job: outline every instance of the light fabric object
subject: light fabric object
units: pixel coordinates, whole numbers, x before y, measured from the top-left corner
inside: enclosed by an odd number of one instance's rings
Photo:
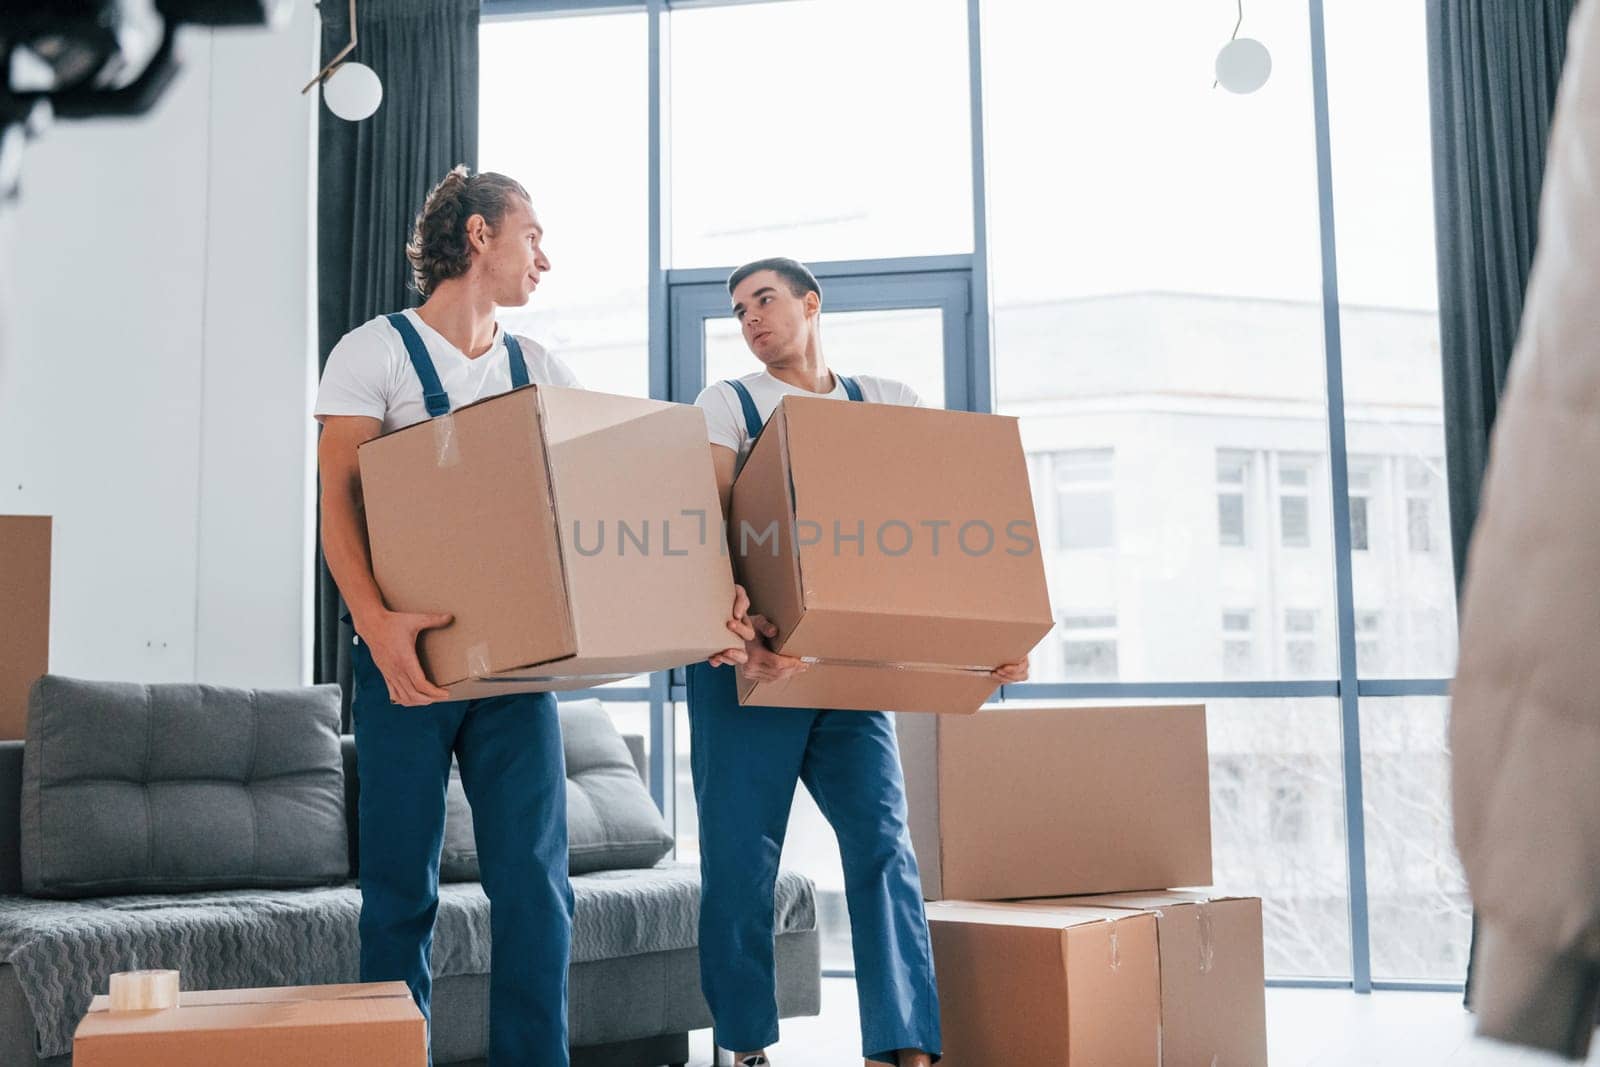
[[[109,974],[139,964],[179,963],[189,988],[220,989],[358,981],[360,893],[355,885],[299,890],[254,890],[159,896],[147,895],[59,901],[0,895],[0,962],[10,965],[36,1023],[39,1052],[46,1057],[70,1054],[73,1030]],[[573,964],[631,960],[657,953],[695,949],[701,880],[697,863],[666,863],[648,870],[599,872],[574,878]],[[436,987],[458,976],[488,976],[490,957],[490,906],[480,884],[467,883],[442,886],[432,956]],[[606,1031],[638,1015],[634,1005],[619,1006],[611,989],[601,988],[571,999],[574,1041],[586,1043],[638,1036]],[[812,884],[797,872],[783,871],[776,887],[775,929],[779,936],[816,929],[815,899]],[[657,968],[649,967],[632,980],[649,1012],[682,992],[661,984]],[[469,1058],[483,1056],[481,1042]],[[785,985],[801,975],[782,975]],[[9,1035],[0,1031],[0,1049]]]
[[[1600,987],[1600,756],[1600,610],[1600,485],[1593,474],[1600,461],[1600,9],[1590,0],[1577,8],[1570,26],[1566,61],[1552,126],[1539,221],[1539,241],[1525,301],[1518,342],[1493,437],[1480,514],[1469,554],[1462,604],[1461,653],[1452,707],[1453,797],[1455,836],[1479,919],[1473,998],[1481,1034],[1583,1059],[1591,1042]]]
[[[410,362],[402,338],[384,316],[378,316],[348,333],[333,347],[323,374],[314,411],[315,416],[365,416],[382,420],[382,432],[388,433],[427,419],[422,386]],[[411,310],[405,313],[426,346],[440,380],[449,397],[452,411],[471,403],[509,391],[512,385],[503,329],[498,327],[491,350],[471,360]],[[577,376],[560,360],[531,339],[518,335],[532,384],[582,388]]]

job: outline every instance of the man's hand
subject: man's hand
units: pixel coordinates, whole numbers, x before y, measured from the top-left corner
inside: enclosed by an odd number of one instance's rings
[[[740,644],[709,657],[708,662],[712,667],[719,667],[726,664],[744,664],[749,659],[744,645],[755,638],[756,633],[748,614],[749,600],[746,590],[740,585],[734,584],[735,596],[731,617],[726,624],[728,629],[739,639]]]
[[[794,675],[809,669],[809,664],[798,658],[773,652],[766,644],[767,639],[774,637],[779,633],[777,626],[760,614],[753,614],[748,617],[757,635],[751,640],[747,641],[745,647],[747,658],[741,669],[744,676],[758,682],[774,682],[787,680]]]
[[[1021,661],[1000,666],[990,672],[990,676],[1004,684],[1014,684],[1026,681],[1029,676],[1029,658],[1025,655]]]
[[[450,699],[449,692],[429,682],[421,666],[416,649],[418,635],[424,631],[449,625],[454,619],[449,614],[391,612],[384,610],[357,622],[357,631],[366,643],[375,665],[384,677],[391,702],[404,706],[419,706]]]

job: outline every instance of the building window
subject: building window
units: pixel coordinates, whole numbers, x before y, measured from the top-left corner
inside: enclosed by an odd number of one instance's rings
[[[1307,799],[1305,793],[1303,772],[1296,769],[1285,769],[1274,775],[1278,780],[1272,784],[1269,814],[1269,838],[1275,845],[1297,845],[1305,842],[1307,835]]]
[[[1097,615],[1068,615],[1061,618],[1064,672],[1067,679],[1073,681],[1099,681],[1116,680],[1118,675],[1117,618],[1115,614]]]
[[[1363,672],[1375,672],[1384,670],[1384,643],[1382,639],[1382,617],[1379,611],[1358,611],[1355,615],[1355,627],[1357,662]]]
[[[1282,457],[1278,466],[1278,493],[1281,545],[1286,548],[1301,548],[1310,546],[1310,504],[1311,460],[1302,458]]]
[[[1412,662],[1408,666],[1408,673],[1427,675],[1450,673],[1449,652],[1450,638],[1454,625],[1454,615],[1446,609],[1434,608],[1409,610],[1407,617],[1410,633],[1404,648]]]
[[[1222,614],[1223,654],[1223,672],[1226,677],[1244,677],[1256,673],[1253,613],[1250,609],[1224,610]]]
[[[1219,450],[1217,458],[1217,485],[1219,545],[1226,547],[1242,547],[1247,544],[1246,505],[1251,456],[1248,452]]]
[[[1411,552],[1428,553],[1435,551],[1434,516],[1438,482],[1433,466],[1420,460],[1408,458],[1406,462],[1406,504],[1408,544]]]
[[[1375,465],[1369,460],[1352,459],[1349,469],[1349,493],[1351,546],[1353,551],[1363,552],[1371,550],[1371,524],[1370,520],[1373,487],[1375,479]]]
[[[1057,544],[1060,549],[1110,549],[1114,543],[1113,449],[1086,449],[1053,453],[1053,475],[1056,498]]]
[[[1317,624],[1317,611],[1310,609],[1286,609],[1284,617],[1286,671],[1291,675],[1304,677],[1314,675],[1317,666],[1318,652],[1316,636]]]

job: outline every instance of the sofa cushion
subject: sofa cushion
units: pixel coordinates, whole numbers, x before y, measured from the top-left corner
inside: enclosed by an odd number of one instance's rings
[[[570,872],[574,875],[598,871],[651,867],[671,850],[674,839],[639,776],[630,751],[598,699],[560,701],[559,709],[566,764]],[[448,792],[445,836],[441,859],[442,881],[476,881],[480,876],[470,810],[457,770],[453,767]]]
[[[306,886],[341,882],[349,872],[339,731],[340,699],[337,685],[287,690],[240,690],[188,684],[146,685],[82,681],[47,674],[31,690],[20,821],[23,890],[36,896],[73,897],[122,893]]]

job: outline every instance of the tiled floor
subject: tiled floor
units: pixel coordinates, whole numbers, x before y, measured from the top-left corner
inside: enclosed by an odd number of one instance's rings
[[[1474,1039],[1471,1032],[1471,1017],[1463,1011],[1457,994],[1384,992],[1361,997],[1347,991],[1270,989],[1267,994],[1270,1063],[1275,1067],[1555,1067],[1563,1061]],[[848,979],[825,979],[823,985],[823,1013],[820,1017],[784,1021],[782,1041],[771,1049],[775,1067],[844,1067],[861,1064],[854,983]],[[709,1031],[695,1032],[691,1042],[691,1067],[709,1067],[712,1061]],[[1587,1062],[1600,1065],[1599,1049]],[[1013,1067],[1050,1067],[1019,1063]]]

